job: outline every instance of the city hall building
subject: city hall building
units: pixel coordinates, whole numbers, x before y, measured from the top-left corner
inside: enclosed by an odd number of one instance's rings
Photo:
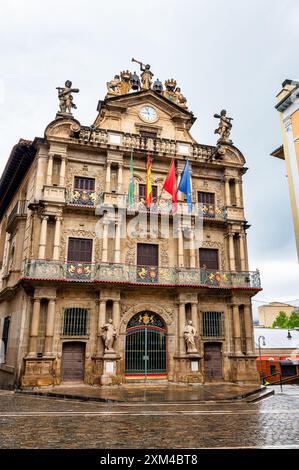
[[[99,101],[94,125],[83,125],[72,115],[76,90],[69,81],[58,90],[60,110],[44,131],[44,136],[30,140],[21,140],[13,147],[0,181],[0,337],[1,341],[0,386],[4,388],[50,386],[72,381],[98,385],[113,385],[131,381],[159,380],[189,383],[225,382],[258,383],[252,324],[251,298],[260,290],[259,272],[249,272],[246,236],[248,225],[244,213],[242,178],[246,171],[245,158],[230,140],[231,122],[224,110],[217,114],[215,145],[199,144],[190,133],[195,118],[174,79],[166,80],[164,84],[154,78],[149,65],[140,64],[141,75],[124,70],[107,84],[108,91],[104,100]],[[189,190],[171,194],[165,188],[165,180],[177,187],[184,176]],[[201,243],[196,245],[197,231],[201,233]]]

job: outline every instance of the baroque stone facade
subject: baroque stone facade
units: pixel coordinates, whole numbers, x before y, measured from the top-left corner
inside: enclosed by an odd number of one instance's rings
[[[195,383],[214,381],[258,383],[253,342],[251,299],[260,289],[259,272],[249,272],[246,237],[247,223],[244,214],[242,183],[245,162],[244,155],[229,141],[218,141],[217,147],[198,144],[189,132],[195,119],[178,89],[176,99],[169,80],[165,93],[151,86],[125,93],[117,84],[109,82],[109,93],[100,104],[94,126],[83,126],[69,113],[60,111],[45,131],[44,138],[19,142],[13,149],[1,181],[0,224],[0,335],[2,339],[0,373],[0,386],[9,388],[54,385],[69,381],[83,381],[89,384],[116,384],[132,380],[164,380]],[[178,193],[178,211],[173,210],[170,196],[162,188],[172,159],[175,159],[177,179],[181,177],[187,158],[191,170],[193,207],[191,215],[186,214],[186,202],[182,193]],[[152,168],[151,181],[157,192],[153,210],[148,210],[143,200],[147,161],[150,155]],[[199,246],[186,243],[189,235],[202,229],[202,240]],[[134,186],[134,207],[127,210],[127,197],[131,175]],[[168,228],[162,227],[165,207],[171,208],[167,216]],[[144,261],[149,249],[156,257]],[[127,229],[137,219],[136,227],[128,234]],[[134,175],[129,167],[133,157]],[[148,223],[155,218],[155,228]],[[208,265],[212,256],[214,265]]]

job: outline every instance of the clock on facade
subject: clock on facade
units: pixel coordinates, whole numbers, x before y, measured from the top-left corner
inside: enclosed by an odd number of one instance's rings
[[[139,115],[141,119],[147,122],[152,122],[156,120],[158,116],[156,111],[153,107],[149,106],[145,106],[141,108],[139,112]]]

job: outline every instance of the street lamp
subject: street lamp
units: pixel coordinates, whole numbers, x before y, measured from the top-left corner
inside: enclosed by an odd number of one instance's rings
[[[266,345],[265,341],[265,337],[262,335],[261,334],[258,338],[259,353],[260,361],[260,376],[262,377],[263,372],[262,371],[262,367],[261,350],[261,345],[260,341],[262,340],[263,341],[262,345],[264,346]]]

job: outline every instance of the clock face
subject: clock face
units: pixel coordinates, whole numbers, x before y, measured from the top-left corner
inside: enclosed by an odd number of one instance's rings
[[[155,109],[153,107],[149,106],[145,106],[143,107],[142,107],[139,113],[140,117],[145,121],[148,122],[152,122],[156,120],[157,118],[157,113]]]

